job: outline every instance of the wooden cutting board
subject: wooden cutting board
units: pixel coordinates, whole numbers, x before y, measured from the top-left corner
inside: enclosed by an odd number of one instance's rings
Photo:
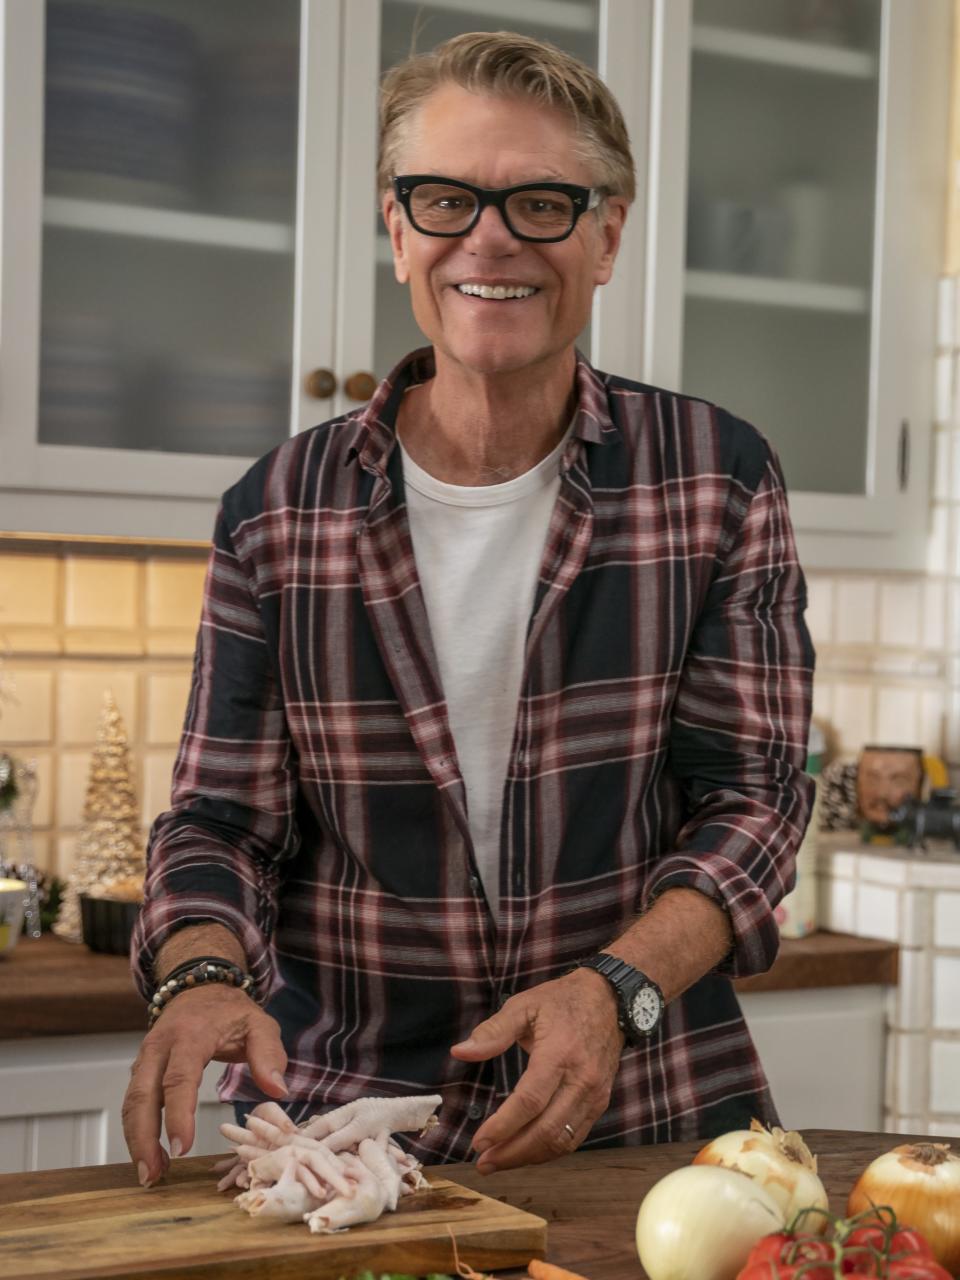
[[[96,1190],[72,1190],[82,1169],[30,1175],[22,1198],[16,1199],[15,1175],[0,1177],[0,1276],[5,1280],[45,1277],[55,1280],[104,1280],[108,1277],[222,1280],[255,1277],[264,1280],[348,1280],[363,1270],[425,1274],[432,1271],[454,1275],[451,1230],[461,1259],[480,1272],[520,1266],[545,1252],[545,1220],[432,1174],[429,1187],[403,1198],[397,1210],[372,1223],[329,1236],[311,1235],[306,1226],[252,1218],[233,1204],[230,1193],[218,1193],[209,1157],[177,1161],[164,1184],[145,1190],[136,1185],[129,1165],[110,1166]]]

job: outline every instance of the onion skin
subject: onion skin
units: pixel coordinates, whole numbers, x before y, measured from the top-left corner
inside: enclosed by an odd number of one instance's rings
[[[764,1236],[782,1229],[786,1223],[781,1209],[759,1183],[738,1172],[718,1167],[689,1165],[677,1169],[661,1178],[648,1192],[640,1206],[636,1227],[637,1251],[649,1280],[734,1280],[755,1244]]]
[[[800,1209],[812,1207],[829,1211],[829,1201],[826,1191],[817,1174],[816,1157],[811,1154],[799,1133],[785,1132],[779,1128],[768,1130],[755,1119],[749,1130],[731,1131],[711,1141],[694,1157],[693,1164],[717,1165],[742,1172],[759,1182],[781,1208],[788,1223],[792,1221]],[[800,1229],[807,1234],[822,1234],[828,1229],[830,1220],[827,1213],[810,1214],[800,1224]]]
[[[947,1144],[917,1143],[899,1146],[872,1161],[863,1172],[851,1192],[847,1204],[847,1217],[875,1206],[888,1205],[894,1210],[901,1225],[913,1227],[928,1240],[937,1262],[953,1276],[960,1275],[960,1157],[950,1154]]]

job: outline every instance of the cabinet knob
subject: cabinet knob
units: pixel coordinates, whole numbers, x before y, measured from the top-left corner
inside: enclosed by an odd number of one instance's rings
[[[324,399],[331,397],[335,393],[337,386],[337,380],[333,372],[328,369],[321,368],[312,370],[305,379],[306,394],[313,398]]]
[[[378,384],[373,374],[366,372],[356,372],[348,377],[344,384],[345,392],[350,399],[357,401],[366,401],[372,397]]]

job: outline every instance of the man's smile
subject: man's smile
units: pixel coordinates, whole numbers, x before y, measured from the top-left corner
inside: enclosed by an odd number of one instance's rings
[[[457,292],[462,296],[480,299],[487,301],[521,300],[537,294],[540,290],[532,285],[501,283],[461,282],[455,286]]]

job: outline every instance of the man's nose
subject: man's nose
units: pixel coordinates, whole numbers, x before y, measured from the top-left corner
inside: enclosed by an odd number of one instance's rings
[[[464,238],[464,247],[475,253],[486,256],[507,254],[519,251],[524,243],[513,235],[506,223],[500,209],[493,205],[488,205],[482,211],[476,224]]]

